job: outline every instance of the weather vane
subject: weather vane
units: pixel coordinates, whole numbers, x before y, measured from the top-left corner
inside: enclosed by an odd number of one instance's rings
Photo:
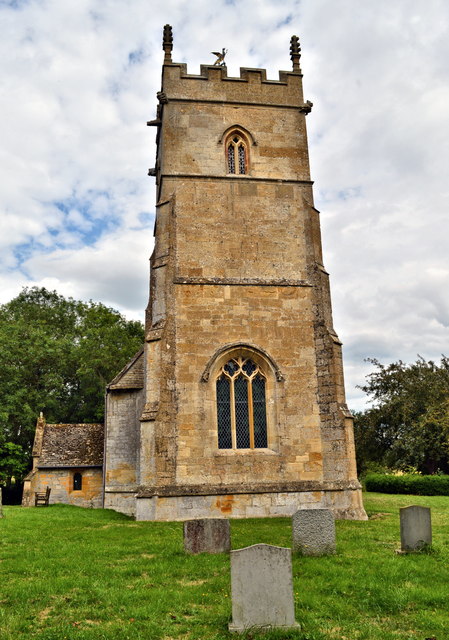
[[[221,66],[225,66],[225,62],[224,61],[226,54],[228,50],[224,48],[223,48],[221,53],[219,52],[210,52],[214,55],[218,57],[217,58],[214,63],[214,67],[216,65]]]

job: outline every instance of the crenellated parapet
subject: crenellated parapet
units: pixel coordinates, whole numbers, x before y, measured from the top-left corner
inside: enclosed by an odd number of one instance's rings
[[[280,71],[278,80],[267,79],[266,69],[240,67],[240,77],[228,76],[226,66],[201,65],[199,75],[187,73],[187,64],[173,63],[164,67],[163,78],[163,91],[169,100],[190,100],[212,102],[222,102],[238,104],[255,104],[296,108],[304,105],[302,86],[302,74],[298,72]]]
[[[290,44],[290,55],[292,62],[292,71],[279,71],[279,79],[268,79],[266,69],[258,68],[240,67],[240,77],[228,76],[226,64],[209,64],[200,66],[200,74],[190,74],[185,63],[172,62],[173,35],[171,25],[165,25],[163,39],[164,60],[163,71],[163,83],[162,90],[168,99],[187,100],[214,102],[222,101],[237,104],[254,104],[302,108],[302,113],[309,113],[304,108],[310,102],[304,103],[302,88],[302,74],[299,63],[301,52],[298,36],[292,36]],[[150,124],[157,124],[154,120]]]
[[[288,80],[289,76],[302,76],[302,73],[291,71],[279,71],[279,80],[267,79],[266,69],[260,68],[240,67],[240,77],[228,76],[227,70],[227,66],[206,65],[204,64],[200,65],[200,74],[188,74],[187,63],[171,63],[169,67],[178,67],[180,70],[180,75],[177,77],[206,80],[217,80],[217,79],[229,81],[246,82],[252,81],[279,84],[288,84]]]

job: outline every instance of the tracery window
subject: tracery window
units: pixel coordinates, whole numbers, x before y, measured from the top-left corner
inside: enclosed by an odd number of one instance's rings
[[[227,165],[228,173],[233,174],[238,174],[243,175],[248,173],[248,155],[247,144],[243,137],[237,133],[233,133],[227,140]]]
[[[267,448],[266,384],[266,378],[259,365],[249,358],[238,356],[227,361],[219,371],[216,381],[218,432],[218,447],[222,449]]]
[[[76,472],[73,477],[73,490],[81,490],[82,488],[82,477],[81,473],[77,472]]]

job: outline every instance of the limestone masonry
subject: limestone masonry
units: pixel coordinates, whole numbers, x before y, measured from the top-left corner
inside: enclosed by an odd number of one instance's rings
[[[147,124],[157,128],[156,166],[148,172],[156,178],[157,192],[154,251],[151,257],[150,295],[146,315],[146,339],[144,347],[108,387],[105,433],[104,506],[135,515],[140,520],[186,520],[206,518],[291,515],[302,507],[329,508],[337,518],[366,519],[355,464],[352,418],[345,403],[341,345],[333,327],[328,274],[322,263],[319,212],[314,208],[305,119],[312,105],[303,100],[299,42],[295,36],[291,42],[292,71],[281,71],[278,80],[267,80],[265,70],[242,68],[239,77],[228,77],[224,64],[201,66],[200,75],[188,74],[186,65],[172,62],[172,32],[168,24],[164,29],[163,47],[165,54],[156,118]]]
[[[35,492],[44,492],[48,486],[51,490],[50,503],[66,503],[84,507],[102,507],[103,498],[103,463],[104,429],[103,424],[47,424],[41,413],[37,423],[32,454],[33,458],[33,468],[25,478],[22,502],[22,506],[35,506]]]
[[[188,74],[186,65],[172,62],[172,29],[166,24],[163,38],[164,60],[156,118],[147,124],[157,128],[156,164],[148,173],[156,178],[157,200],[145,345],[108,386],[103,440],[103,425],[46,424],[43,416],[39,417],[33,451],[33,471],[26,477],[23,505],[33,505],[34,492],[51,488],[51,501],[112,508],[145,520],[190,520],[210,518],[292,515],[300,509],[330,509],[336,518],[366,519],[356,474],[352,419],[345,403],[341,344],[333,328],[328,275],[323,265],[318,211],[314,208],[305,119],[313,104],[303,98],[298,37],[291,38],[292,71],[280,71],[278,80],[267,80],[264,69],[241,68],[239,77],[228,77],[223,52],[213,65],[203,65],[199,75]]]

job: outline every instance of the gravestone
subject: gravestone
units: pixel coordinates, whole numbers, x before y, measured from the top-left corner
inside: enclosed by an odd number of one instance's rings
[[[197,520],[184,521],[184,550],[188,553],[194,554],[201,553],[220,553],[229,552],[231,547],[230,536],[230,527],[229,520],[225,519],[201,519]]]
[[[231,551],[231,581],[232,603],[232,620],[228,627],[230,631],[242,632],[250,628],[298,628],[299,624],[295,620],[293,590],[291,549],[262,544],[257,544],[246,548]]]
[[[432,541],[431,514],[431,508],[414,505],[409,507],[400,508],[400,523],[401,549],[403,552],[412,551],[418,551],[427,545],[431,545]]]
[[[332,512],[328,509],[303,509],[296,512],[292,517],[293,550],[306,555],[314,556],[332,554],[336,552],[335,520]]]

